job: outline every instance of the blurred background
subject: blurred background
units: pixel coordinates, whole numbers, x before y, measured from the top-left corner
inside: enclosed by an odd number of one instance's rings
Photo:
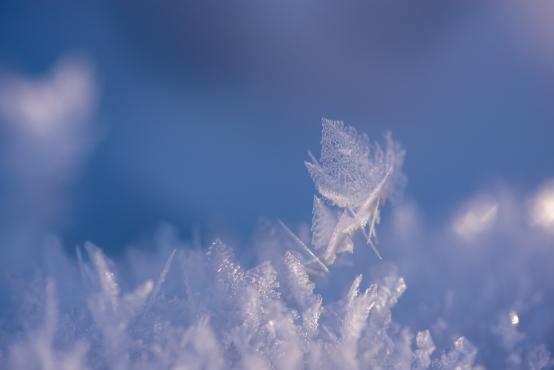
[[[480,348],[479,361],[493,368],[505,367],[500,347],[513,359],[515,353],[529,363],[554,350],[554,273],[551,264],[554,249],[554,2],[428,0],[424,2],[392,0],[175,1],[4,1],[0,2],[0,264],[0,311],[8,334],[21,295],[35,295],[26,287],[39,266],[62,282],[70,280],[61,262],[74,257],[74,247],[90,239],[112,258],[124,257],[134,245],[147,255],[137,272],[154,277],[167,255],[157,244],[166,237],[205,247],[216,235],[225,240],[248,266],[276,252],[264,250],[262,229],[279,217],[295,230],[310,222],[314,187],[303,163],[309,150],[319,154],[321,118],[340,119],[377,141],[389,130],[407,151],[404,173],[408,179],[403,201],[393,207],[384,207],[379,247],[386,260],[380,263],[368,249],[356,248],[357,255],[320,289],[326,298],[337,299],[359,271],[369,276],[390,267],[406,278],[408,289],[395,310],[395,321],[416,330],[430,328],[436,343],[448,347],[462,333]]]
[[[292,224],[310,221],[313,187],[303,164],[308,149],[319,152],[320,117],[341,119],[378,141],[388,129],[408,152],[405,168],[409,181],[404,197],[417,204],[430,222],[450,216],[451,208],[478,191],[506,184],[524,194],[534,192],[552,173],[554,162],[554,35],[554,6],[552,2],[486,1],[335,1],[331,0],[239,1],[62,1],[40,2],[4,0],[0,6],[0,79],[1,100],[0,149],[3,158],[0,173],[1,213],[4,237],[26,220],[29,230],[53,229],[68,246],[90,239],[112,254],[166,222],[176,226],[185,239],[199,233],[226,232],[240,242],[249,239],[260,216],[283,219]]]

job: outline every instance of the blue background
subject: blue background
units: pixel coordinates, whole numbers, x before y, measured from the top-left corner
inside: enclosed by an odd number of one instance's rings
[[[99,101],[92,121],[101,134],[83,169],[67,191],[72,201],[57,226],[66,245],[91,240],[112,253],[155,229],[161,220],[177,226],[186,238],[197,226],[208,235],[213,229],[241,240],[249,239],[259,216],[281,218],[293,224],[310,221],[313,187],[303,165],[307,148],[318,152],[321,116],[343,120],[376,140],[389,129],[407,150],[405,170],[409,180],[405,196],[416,201],[430,220],[444,218],[455,204],[479,190],[504,182],[522,192],[534,191],[541,181],[552,175],[554,124],[554,72],[548,32],[535,30],[537,20],[524,11],[525,5],[503,2],[433,0],[424,2],[392,1],[211,1],[70,1],[32,2],[7,0],[0,4],[0,67],[28,76],[42,76],[61,57],[68,54],[84,56],[93,65],[99,88]]]

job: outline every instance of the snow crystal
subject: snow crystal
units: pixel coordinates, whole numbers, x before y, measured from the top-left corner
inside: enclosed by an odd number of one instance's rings
[[[367,241],[379,258],[381,256],[374,244],[376,233],[376,226],[379,222],[379,207],[396,189],[403,181],[401,168],[405,153],[389,134],[386,138],[385,151],[377,144],[370,146],[367,136],[358,134],[354,128],[347,126],[342,122],[323,119],[323,125],[321,157],[319,162],[310,152],[311,162],[305,162],[307,168],[321,197],[337,208],[334,215],[318,197],[314,197],[314,213],[312,227],[314,248],[324,250],[320,257],[328,265],[334,264],[337,254],[347,252],[352,253],[353,249],[352,235],[359,231],[363,233]]]

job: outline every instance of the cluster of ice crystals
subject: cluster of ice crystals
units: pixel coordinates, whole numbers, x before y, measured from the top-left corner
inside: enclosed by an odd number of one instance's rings
[[[438,350],[429,330],[422,330],[416,334],[393,320],[393,308],[407,288],[404,279],[395,272],[389,272],[370,282],[358,274],[344,289],[341,297],[330,299],[320,292],[315,275],[323,273],[328,281],[333,278],[333,263],[338,253],[354,250],[354,232],[363,231],[368,242],[373,243],[380,205],[394,190],[401,178],[400,168],[404,153],[389,137],[384,151],[378,145],[370,146],[368,139],[340,122],[324,120],[321,163],[314,158],[307,166],[320,196],[314,199],[311,247],[284,224],[284,232],[302,247],[302,253],[286,250],[279,261],[263,262],[251,268],[244,268],[235,258],[231,249],[218,239],[205,251],[170,247],[160,273],[133,288],[123,283],[112,262],[94,245],[86,243],[84,256],[77,248],[78,272],[62,283],[75,285],[83,295],[62,305],[56,296],[55,285],[63,282],[47,282],[43,325],[31,330],[22,329],[8,347],[0,348],[1,368],[14,369],[365,369],[476,369],[477,348],[462,335],[451,342],[451,348]],[[544,346],[518,348],[523,337],[518,331],[519,316],[511,309],[498,323],[497,332],[512,357],[505,365],[510,368],[542,368],[552,365],[549,354]]]
[[[315,285],[300,260],[290,251],[283,256],[284,273],[280,277],[270,263],[266,262],[246,271],[235,260],[231,250],[220,241],[215,241],[206,253],[192,252],[171,253],[156,283],[149,281],[126,293],[121,290],[111,263],[100,250],[91,244],[86,245],[88,263],[79,253],[80,273],[86,281],[87,305],[79,308],[79,329],[72,334],[73,348],[60,348],[56,345],[60,332],[54,282],[48,282],[44,325],[10,348],[8,368],[77,369],[137,369],[158,368],[191,369],[274,369],[333,368],[351,369],[370,368],[429,368],[434,347],[429,332],[420,332],[414,341],[408,329],[392,328],[391,310],[406,287],[402,278],[391,275],[364,288],[362,276],[358,275],[342,298],[334,302],[324,302],[321,296],[315,293]],[[149,301],[163,284],[174,257],[184,268],[192,262],[207,269],[203,283],[204,291],[187,290],[187,295],[175,298],[186,307],[178,318],[167,315],[166,306],[172,301],[168,295],[159,294],[153,302]],[[439,361],[446,364],[472,362],[471,352],[457,341],[455,350]],[[186,285],[199,278],[194,271],[184,270]]]

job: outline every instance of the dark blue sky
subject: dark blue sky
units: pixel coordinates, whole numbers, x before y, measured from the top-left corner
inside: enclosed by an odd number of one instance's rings
[[[97,143],[66,195],[70,203],[59,223],[62,237],[71,245],[89,239],[110,250],[150,232],[162,220],[178,226],[186,236],[196,225],[215,230],[230,230],[239,238],[248,238],[259,216],[284,219],[294,224],[310,219],[313,188],[303,165],[307,149],[318,151],[321,116],[344,120],[376,140],[389,129],[408,151],[405,169],[409,181],[405,196],[414,199],[429,218],[442,218],[459,200],[488,187],[505,184],[524,192],[534,190],[540,181],[552,176],[554,161],[554,67],[554,43],[547,16],[539,14],[544,4],[532,10],[511,2],[452,1],[436,0],[416,4],[408,1],[301,1],[267,2],[169,1],[162,4],[146,1],[63,1],[46,3],[7,0],[0,5],[0,68],[27,76],[43,76],[62,56],[77,55],[86,58],[94,68],[100,97],[92,120],[98,134]]]

